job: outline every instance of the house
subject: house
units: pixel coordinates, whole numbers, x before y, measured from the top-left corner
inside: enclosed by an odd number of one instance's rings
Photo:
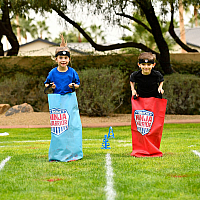
[[[19,49],[18,56],[54,56],[56,48],[59,47],[59,44],[46,40],[39,38],[37,39],[32,41],[25,44],[20,45]],[[68,43],[68,47],[70,48],[72,54],[75,55],[88,55],[88,52],[92,50],[92,46],[88,43]]]
[[[193,48],[200,52],[200,27],[196,27],[194,28],[185,28],[186,44],[191,48]],[[177,43],[173,48],[174,49],[171,51],[169,52],[174,53],[181,53],[181,48]],[[175,28],[175,32],[178,37],[180,38],[180,30],[179,28]]]
[[[59,47],[60,44],[52,42],[39,38],[33,41],[20,45],[19,49],[18,56],[54,56],[56,48]],[[72,55],[90,55],[88,54],[97,55],[103,55],[113,53],[120,53],[120,49],[103,52],[95,51],[95,50],[89,42],[84,42],[82,43],[68,43],[67,45],[71,51]],[[5,50],[4,56],[6,56],[8,49],[6,52]]]

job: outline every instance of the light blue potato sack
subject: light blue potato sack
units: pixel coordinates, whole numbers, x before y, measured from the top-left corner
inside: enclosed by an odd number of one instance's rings
[[[82,126],[79,113],[78,104],[75,91],[74,93],[69,93],[64,95],[56,94],[48,94],[49,110],[50,114],[51,130],[51,141],[49,149],[49,161],[58,161],[65,162],[82,159],[83,158],[82,145]]]

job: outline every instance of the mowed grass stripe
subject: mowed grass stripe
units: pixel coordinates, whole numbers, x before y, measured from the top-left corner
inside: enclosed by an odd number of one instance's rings
[[[0,172],[1,195],[1,200],[20,199],[53,199],[106,199],[105,187],[107,183],[106,176],[106,161],[105,157],[109,153],[112,159],[113,179],[113,186],[116,193],[115,199],[181,199],[199,199],[200,189],[200,185],[199,181],[200,175],[200,163],[199,157],[192,152],[192,150],[200,152],[200,145],[199,141],[200,131],[200,124],[183,124],[179,125],[173,124],[166,124],[164,128],[161,144],[161,150],[165,156],[158,158],[134,158],[130,156],[131,150],[131,132],[130,127],[112,127],[115,134],[115,139],[109,139],[111,149],[107,150],[101,149],[104,135],[108,133],[108,128],[96,128],[92,129],[86,128],[83,129],[83,148],[84,158],[79,161],[67,163],[48,163],[48,154],[49,142],[19,143],[14,143],[13,148],[9,142],[9,147],[0,148],[0,162],[5,159],[8,155],[12,157]],[[13,129],[9,131],[9,136],[1,137],[1,142],[23,141],[36,140],[50,140],[50,129]],[[6,146],[5,142],[0,144]]]

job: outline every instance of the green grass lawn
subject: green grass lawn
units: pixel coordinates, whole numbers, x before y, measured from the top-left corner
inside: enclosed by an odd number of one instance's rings
[[[193,200],[200,199],[200,157],[194,154],[193,150],[200,152],[200,124],[165,124],[160,148],[165,156],[158,158],[136,158],[129,156],[132,150],[131,141],[131,132],[130,127],[113,127],[115,139],[109,139],[111,149],[101,149],[104,135],[108,133],[109,128],[83,128],[83,151],[84,155],[83,159],[78,161],[65,163],[57,162],[48,162],[48,151],[50,143],[50,129],[0,129],[0,133],[9,132],[9,136],[0,136],[0,165],[9,155],[11,158],[0,171],[0,200],[27,199],[31,200],[46,199],[50,200],[64,199],[76,200],[79,199],[106,199],[106,195],[105,188],[107,183],[106,164],[106,155],[110,154],[113,173],[113,187],[116,193],[115,199],[121,200],[124,199],[144,199],[142,200],[151,199],[166,199]]]

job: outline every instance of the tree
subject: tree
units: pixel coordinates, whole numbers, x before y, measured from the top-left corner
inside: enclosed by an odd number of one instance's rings
[[[169,28],[169,32],[176,42],[184,49],[188,52],[197,52],[197,50],[190,48],[180,40],[177,36],[174,31],[174,10],[178,8],[178,0],[131,0],[114,0],[110,1],[102,0],[60,0],[55,1],[49,0],[38,1],[30,0],[25,1],[21,0],[16,1],[14,0],[10,0],[9,4],[15,12],[23,12],[28,9],[31,8],[38,12],[48,11],[53,10],[62,18],[67,22],[74,26],[91,44],[97,51],[105,51],[124,48],[130,47],[139,49],[143,51],[150,51],[157,55],[157,58],[163,70],[167,74],[173,73],[170,63],[170,58],[168,45],[165,40],[163,36],[161,28],[157,17],[155,11],[154,7],[158,1],[161,5],[159,9],[161,14],[159,15],[163,16],[170,12],[171,12],[171,20]],[[77,4],[88,5],[88,11],[97,14],[102,13],[105,17],[105,19],[112,23],[119,23],[123,19],[128,19],[134,21],[145,28],[149,33],[151,33],[157,45],[158,51],[155,51],[149,47],[144,44],[135,42],[128,42],[119,44],[107,45],[103,45],[97,44],[85,30],[74,20],[72,20],[73,16],[70,16],[68,4],[70,3],[76,8]],[[135,12],[145,17],[148,23],[147,25],[138,19],[133,17],[131,13]],[[193,0],[183,0],[184,6],[193,5],[200,5],[199,1]],[[8,0],[0,0],[7,3],[8,6]],[[172,10],[168,9],[170,4]]]
[[[50,28],[46,25],[46,21],[44,20],[42,21],[37,21],[37,26],[36,24],[38,31],[38,37],[42,39],[43,37],[43,33],[46,32],[48,36],[50,33],[48,30]]]
[[[190,52],[199,52],[195,49],[193,49],[191,48],[181,41],[181,40],[176,34],[174,30],[174,26],[173,22],[174,18],[174,6],[173,2],[170,3],[171,9],[171,20],[169,28],[169,32],[170,34],[177,44],[179,44],[185,51]]]
[[[194,15],[195,27],[197,27],[199,23],[198,22],[199,18],[198,13],[199,6],[193,5],[194,7]]]
[[[91,34],[91,36],[93,36],[95,42],[97,43],[98,37],[101,41],[105,42],[105,36],[103,35],[103,31],[101,29],[101,25],[97,26],[98,25],[94,24],[90,26]]]
[[[13,33],[10,20],[9,11],[9,7],[8,0],[3,0],[0,5],[1,11],[2,13],[0,23],[0,40],[1,42],[1,40],[4,34],[6,36],[8,40],[11,45],[12,48],[8,51],[7,56],[10,56],[17,55],[19,50],[19,44],[16,35]],[[0,56],[3,56],[4,54],[3,48],[3,44],[0,42],[0,52]]]
[[[189,22],[191,27],[193,28],[194,26],[197,27],[198,27],[200,23],[199,24],[200,19],[200,15],[198,13],[199,6],[193,5],[194,9],[194,15],[191,17]]]
[[[83,42],[87,42],[87,41],[84,37],[80,35],[80,33],[77,29],[73,27],[73,28],[66,32],[67,31],[60,32],[58,37],[54,39],[55,44],[56,43],[60,43],[61,42],[60,35],[62,34],[64,38],[67,42],[68,43],[74,43]],[[82,22],[79,22],[78,23],[81,27],[82,25],[83,27]],[[82,28],[84,29],[85,32],[86,30],[86,28]],[[89,34],[91,33],[86,32]]]
[[[18,15],[20,16],[28,11],[28,10],[32,9],[36,12],[39,12],[50,11],[50,7],[49,6],[51,2],[50,0],[44,0],[40,1],[28,0],[27,1],[21,0],[0,0],[0,56],[4,56],[3,45],[1,41],[3,36],[6,36],[11,46],[11,49],[7,51],[7,56],[13,56],[18,54],[19,48],[19,43],[16,36],[12,30],[11,21],[13,17]],[[62,1],[61,3],[57,2],[57,6],[61,6]]]
[[[11,22],[12,24],[12,28],[14,33],[17,34],[18,40],[20,45],[21,43],[21,39],[18,39],[22,36],[26,41],[27,43],[27,34],[28,32],[31,36],[31,37],[35,39],[37,34],[37,28],[35,24],[33,24],[34,19],[24,16],[22,17],[16,16],[16,20],[13,19]]]
[[[183,4],[182,0],[179,0],[179,12],[180,26],[180,38],[182,42],[186,44],[185,27],[184,24],[184,16],[183,18],[184,11]],[[182,53],[185,53],[186,52],[183,48],[182,51]]]
[[[160,52],[160,53],[154,51],[145,45],[141,43],[134,42],[130,42],[105,46],[97,44],[93,41],[89,35],[85,33],[83,29],[75,22],[65,15],[65,13],[61,11],[63,10],[57,8],[56,6],[52,4],[51,6],[53,10],[55,10],[58,14],[60,16],[79,30],[82,34],[91,44],[96,50],[100,51],[104,51],[123,48],[129,47],[133,47],[138,48],[144,51],[150,51],[156,54],[162,68],[166,74],[168,74],[172,73],[172,69],[170,63],[170,58],[168,46],[162,34],[161,28],[150,0],[145,0],[141,1],[139,0],[135,0],[134,5],[139,7],[141,12],[146,18],[149,24],[150,28],[143,24],[141,21],[137,20],[140,24],[147,28],[148,31],[153,35],[158,48]],[[115,14],[124,17],[134,20],[131,15],[126,15],[125,11],[125,7],[131,5],[128,5],[128,1],[119,1],[118,4],[108,5],[107,9],[111,7],[115,10]],[[98,5],[98,9],[103,7],[99,5]],[[121,12],[116,12],[116,10],[118,10]]]
[[[131,37],[130,35],[126,36],[125,35],[120,39],[127,41],[139,42],[144,44],[152,49],[156,51],[158,51],[153,35],[149,32],[142,26],[141,26],[137,23],[134,22],[130,24],[133,26],[120,25],[123,27],[123,28],[129,30],[132,35]],[[170,22],[162,22],[158,16],[158,21],[159,21],[163,36],[165,39],[168,45],[169,49],[172,49],[175,43],[170,37],[171,36],[167,35],[169,24]],[[137,14],[132,16],[136,18],[141,20],[139,21],[143,21],[143,22],[146,26],[148,23],[145,18],[146,17],[140,16],[138,16]],[[178,23],[174,21],[174,25]]]

